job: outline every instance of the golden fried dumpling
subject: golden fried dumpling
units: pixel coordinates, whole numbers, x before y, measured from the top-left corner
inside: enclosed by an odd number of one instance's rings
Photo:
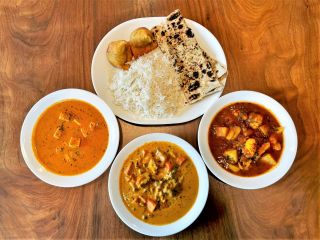
[[[131,46],[136,47],[144,47],[152,43],[153,41],[153,36],[152,32],[148,29],[144,27],[140,27],[133,31],[130,36],[130,42]]]
[[[129,67],[128,63],[127,65],[126,63],[132,60],[132,54],[131,50],[130,45],[127,41],[123,40],[119,40],[110,43],[107,50],[107,57],[109,61],[113,66],[124,69],[128,69]]]

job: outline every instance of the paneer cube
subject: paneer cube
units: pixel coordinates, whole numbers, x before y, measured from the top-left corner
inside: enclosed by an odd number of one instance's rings
[[[54,138],[59,139],[61,138],[62,134],[62,128],[59,126],[56,130],[53,135]]]
[[[263,155],[261,154],[264,154],[270,147],[270,142],[265,142],[267,143],[263,143],[258,150],[258,155],[261,156]]]
[[[263,121],[263,116],[261,114],[253,113],[253,112],[249,114],[249,119],[248,117],[249,126],[253,129],[257,129],[260,125],[261,127],[261,125]]]
[[[72,148],[76,148],[80,147],[81,138],[80,140],[80,138],[72,137],[71,137],[69,141],[69,147]]]
[[[234,165],[230,164],[229,163],[228,167],[232,172],[236,172],[240,171],[240,168]]]
[[[166,159],[167,158],[165,154],[161,151],[157,149],[155,154],[156,158],[160,160],[162,162],[164,162]]]
[[[90,122],[89,124],[89,128],[92,132],[95,128],[96,126],[96,123],[92,122]]]
[[[227,135],[229,129],[227,128],[229,127],[216,127],[214,128],[216,136],[219,137],[224,137],[224,139]]]
[[[60,112],[59,116],[59,120],[66,121],[70,121],[71,117],[71,114],[66,112]]]
[[[71,162],[72,159],[71,158],[68,154],[64,154],[64,160],[67,162]]]
[[[84,138],[86,138],[88,135],[88,131],[84,128],[80,128],[80,130]]]
[[[233,126],[235,127],[230,127],[229,131],[226,137],[227,140],[232,140],[236,139],[241,131],[241,128],[238,126]]]
[[[79,126],[81,126],[81,123],[78,121],[80,120],[74,119],[73,118],[73,122]]]
[[[176,158],[176,163],[180,166],[185,162],[186,158],[181,156]]]
[[[238,157],[237,150],[233,149],[229,149],[225,151],[223,155],[225,156],[223,157],[225,157],[234,164],[238,162]]]
[[[255,153],[257,148],[257,144],[255,139],[253,138],[249,138],[245,143],[244,147],[242,149],[243,154],[248,158],[252,158],[253,157]]]
[[[264,136],[268,136],[269,132],[270,129],[268,125],[265,124],[265,125],[260,126],[259,129]]]
[[[157,204],[154,200],[150,199],[148,199],[147,202],[147,208],[150,213],[153,213],[156,208]]]
[[[276,165],[276,162],[274,158],[273,158],[271,154],[268,153],[264,155],[259,159],[262,161],[268,164],[272,165]]]

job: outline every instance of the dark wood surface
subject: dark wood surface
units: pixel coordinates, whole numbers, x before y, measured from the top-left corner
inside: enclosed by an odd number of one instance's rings
[[[57,188],[46,184],[35,177],[27,167],[20,152],[19,138],[22,122],[27,112],[38,99],[55,90],[72,87],[85,89],[94,92],[90,75],[91,60],[97,44],[108,31],[124,21],[139,17],[166,15],[176,8],[180,8],[185,16],[202,24],[216,36],[224,49],[228,63],[229,75],[224,93],[245,89],[260,91],[273,97],[285,107],[293,118],[298,132],[299,144],[296,160],[288,173],[277,183],[264,189],[247,191],[234,188],[219,181],[211,175],[209,197],[203,212],[191,226],[170,238],[196,239],[273,238],[319,239],[320,176],[319,105],[319,50],[320,8],[319,1],[297,0],[266,0],[256,1],[230,0],[198,1],[143,0],[137,1],[78,1],[74,0],[48,1],[0,1],[0,238],[52,238],[56,239],[69,238],[145,238],[121,222],[110,204],[107,189],[108,170],[96,180],[84,186],[70,189]],[[121,132],[120,148],[137,136],[152,132],[165,132],[180,136],[197,148],[196,136],[200,118],[188,123],[171,126],[150,127],[136,126],[120,120]]]

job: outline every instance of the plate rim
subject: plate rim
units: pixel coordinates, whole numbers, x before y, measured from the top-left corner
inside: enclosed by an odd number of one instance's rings
[[[103,174],[111,165],[118,150],[120,138],[120,131],[118,122],[110,107],[97,95],[87,90],[74,88],[67,88],[54,91],[44,96],[34,103],[26,115],[21,126],[20,135],[20,150],[25,163],[31,172],[40,180],[50,185],[63,188],[68,188],[81,186],[89,183],[95,180]],[[85,172],[79,174],[68,176],[70,175],[60,175],[46,169],[37,159],[32,148],[32,135],[33,129],[41,114],[52,105],[60,101],[70,100],[73,99],[83,101],[95,107],[100,112],[107,123],[108,127],[109,139],[105,153],[94,167]],[[97,107],[97,106],[90,101],[95,101],[100,102],[101,106]],[[93,100],[84,100],[82,96],[87,96]],[[41,111],[37,109],[43,105],[44,109]],[[39,168],[38,170],[33,164],[37,165]],[[104,111],[100,110],[103,105]],[[111,138],[113,143],[111,145],[110,143]],[[51,98],[60,98],[55,100]],[[32,124],[32,126],[26,125],[28,124]],[[30,130],[26,129],[30,126]],[[49,177],[45,177],[46,173]],[[31,137],[28,131],[31,132]],[[105,166],[100,164],[105,163]],[[51,180],[56,179],[60,180]]]
[[[125,112],[129,114],[135,115],[129,111],[124,109],[120,112],[110,105],[110,107],[116,116],[124,121],[141,126],[150,126],[171,125],[185,123],[192,121],[202,116],[206,112],[206,108],[202,111],[185,119],[180,116],[176,116],[172,118],[149,119],[147,118],[129,118],[121,113],[122,112]],[[153,20],[158,21],[166,19],[166,16],[156,16],[152,17],[144,17],[131,19],[123,22],[115,26],[103,36],[96,47],[92,58],[91,65],[91,80],[96,94],[108,104],[110,101],[105,100],[102,93],[99,89],[97,85],[98,80],[94,80],[94,69],[97,62],[98,54],[103,51],[100,49],[104,48],[104,42],[107,37],[117,31],[118,28],[124,25],[129,24],[140,21]],[[220,43],[210,30],[205,27],[201,24],[191,19],[185,18],[186,21],[194,24],[197,29],[201,28],[205,29],[210,36],[215,42],[219,47],[214,51],[217,52],[221,51],[223,59],[222,63],[227,69],[227,61],[226,56],[222,47]],[[223,92],[225,85],[222,90],[214,94],[208,96],[201,100],[202,101],[208,98],[208,99],[215,97],[214,101],[217,101]],[[191,105],[186,107],[191,110],[195,105]],[[106,86],[107,89],[107,83]]]

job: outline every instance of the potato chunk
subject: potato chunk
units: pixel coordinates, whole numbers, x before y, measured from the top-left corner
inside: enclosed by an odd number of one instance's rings
[[[233,126],[235,127],[230,127],[229,131],[226,137],[227,140],[232,140],[236,139],[241,131],[241,128],[238,126]]]
[[[248,158],[252,158],[253,157],[255,153],[257,148],[257,144],[255,139],[253,138],[249,138],[245,143],[244,147],[242,149],[243,154]]]
[[[261,127],[261,125],[263,121],[263,116],[260,114],[254,113],[250,113],[249,116],[248,120],[249,124],[249,126],[253,129],[257,129],[260,125]]]
[[[217,137],[226,137],[229,129],[226,127],[216,127],[214,128],[215,132],[215,133]]]
[[[225,151],[223,155],[225,156],[223,157],[225,157],[234,164],[238,162],[238,157],[237,150],[233,149],[229,149]]]
[[[260,160],[271,165],[276,165],[276,161],[274,159],[271,154],[267,153],[268,154],[263,155]]]
[[[259,129],[262,133],[264,136],[268,136],[270,128],[269,127],[269,126],[265,124],[265,125],[260,126]]]
[[[229,163],[228,167],[231,171],[236,172],[240,171],[240,168],[234,165],[230,164]]]
[[[80,145],[81,139],[79,138],[71,137],[69,141],[69,147],[74,148],[78,148]]]

